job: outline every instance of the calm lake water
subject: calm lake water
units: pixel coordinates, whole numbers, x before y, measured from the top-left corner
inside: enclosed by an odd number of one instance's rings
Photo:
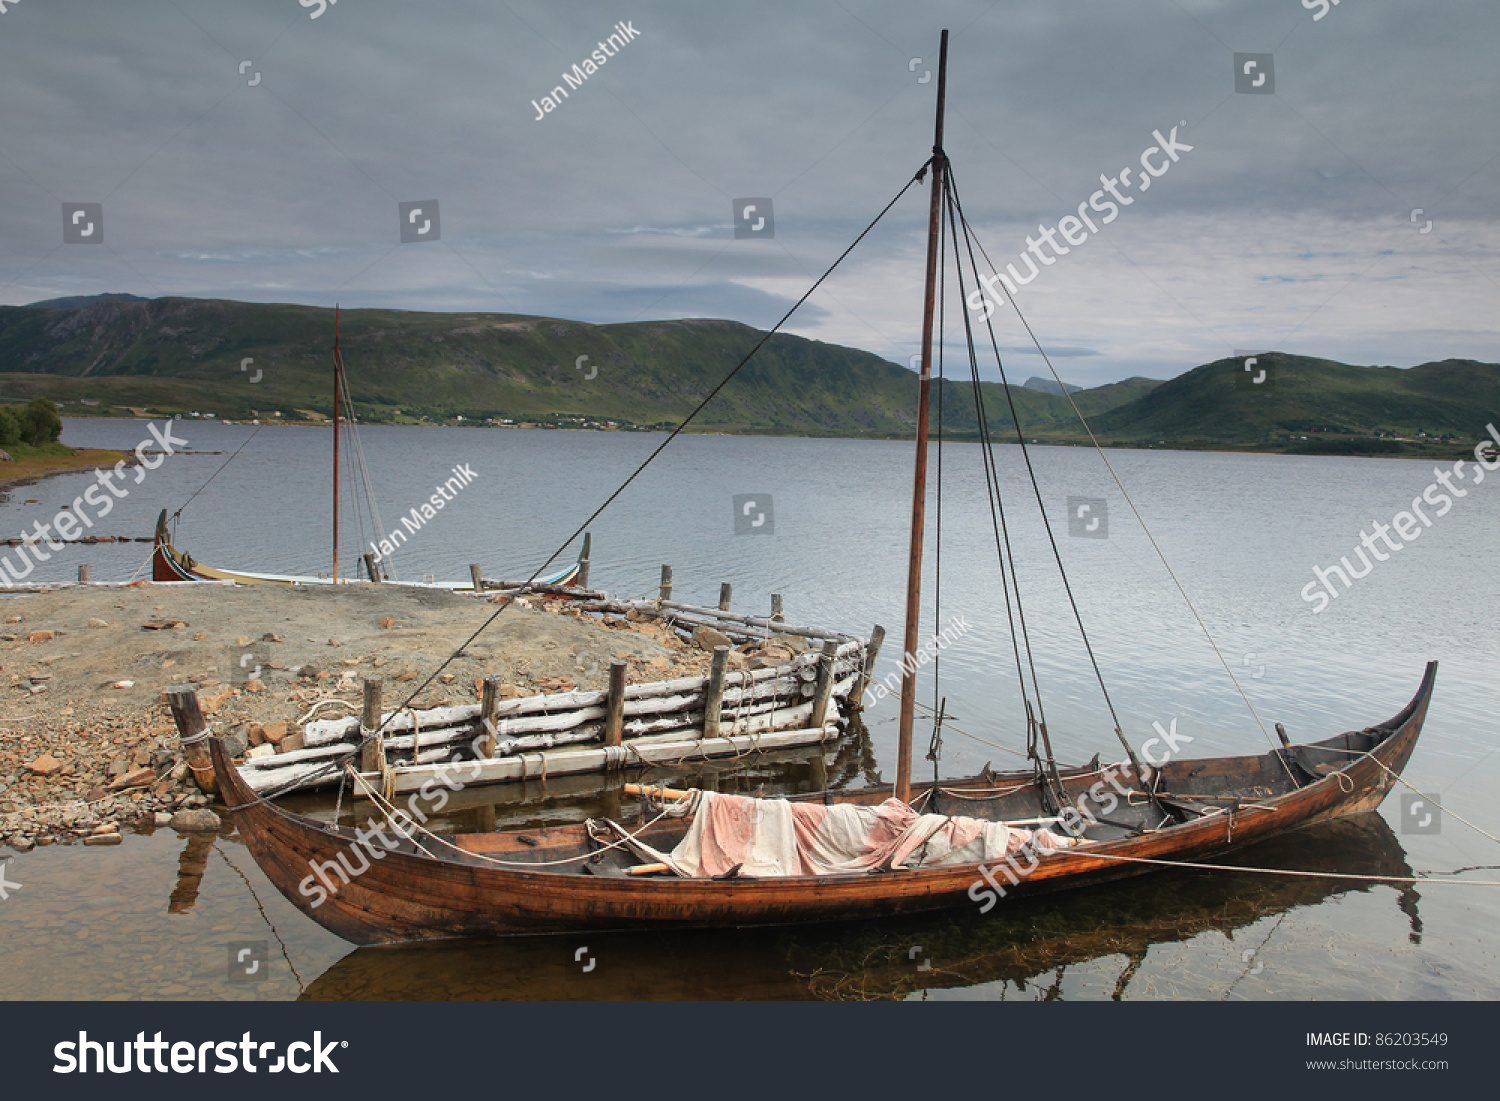
[[[1230,873],[1164,873],[1109,887],[977,913],[816,929],[557,938],[359,951],[304,919],[270,886],[232,834],[208,843],[161,830],[108,850],[55,846],[11,859],[6,876],[24,887],[0,904],[4,998],[783,998],[1474,999],[1500,996],[1500,889],[1433,883],[1414,888]],[[1108,453],[1151,531],[1267,726],[1279,720],[1301,741],[1388,719],[1412,696],[1426,660],[1441,660],[1436,697],[1407,779],[1450,811],[1424,830],[1394,792],[1379,813],[1304,831],[1245,852],[1239,863],[1332,871],[1499,880],[1500,848],[1457,819],[1500,833],[1500,633],[1500,475],[1489,478],[1317,615],[1300,594],[1315,569],[1349,557],[1371,521],[1387,523],[1435,480],[1431,462],[1130,451]],[[900,634],[912,446],[897,442],[681,437],[593,525],[592,585],[629,596],[654,594],[661,563],[674,566],[677,598],[714,604],[722,581],[733,583],[735,608],[763,613],[781,592],[790,620],[866,633],[874,622]],[[1033,448],[1042,497],[1115,708],[1135,745],[1175,720],[1189,756],[1261,752],[1267,742],[1096,454],[1081,449]],[[399,576],[460,580],[477,561],[489,576],[528,576],[658,443],[660,435],[452,428],[364,428],[361,436],[385,531],[462,463],[478,477],[397,553]],[[960,636],[941,656],[942,690],[956,725],[944,735],[940,771],[954,776],[1015,763],[1024,732],[977,446],[947,445],[943,453],[941,590],[929,543],[926,624]],[[205,563],[293,574],[330,569],[330,431],[268,426],[183,510],[175,541]],[[1049,727],[1060,758],[1119,755],[1015,447],[996,448]],[[756,763],[752,776],[703,770],[682,776],[728,789],[796,790],[894,775],[895,700],[886,698],[865,714],[869,729],[837,750]],[[99,529],[110,534],[149,535],[159,510],[181,508],[255,428],[189,421],[174,428],[191,446],[134,485]],[[508,822],[575,820],[603,805],[593,780],[484,793]],[[93,479],[80,473],[0,492],[0,528],[7,537],[50,517]],[[96,580],[126,579],[144,565],[148,545],[70,546],[33,575],[68,580],[87,561]],[[67,420],[65,443],[126,448],[148,437],[144,422]],[[228,983],[228,945],[266,944],[266,981]],[[1068,497],[1104,502],[1106,538],[1070,536]],[[750,494],[766,523],[736,535],[735,497]],[[359,525],[347,512],[343,572],[355,568]],[[918,722],[918,772],[931,730]],[[935,485],[929,496],[929,535],[940,511]],[[583,947],[598,964],[586,973],[574,955]]]

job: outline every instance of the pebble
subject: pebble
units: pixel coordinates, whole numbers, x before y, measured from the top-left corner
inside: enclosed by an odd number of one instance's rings
[[[152,824],[156,827],[161,828],[170,826],[172,821],[173,815],[163,812],[154,812],[152,816]]]
[[[110,626],[109,623],[104,620],[96,618],[89,618],[87,626],[90,628],[106,628]]]
[[[117,845],[122,843],[122,838],[120,834],[116,833],[109,833],[107,834],[95,834],[84,838],[82,843],[86,846],[108,846]]]

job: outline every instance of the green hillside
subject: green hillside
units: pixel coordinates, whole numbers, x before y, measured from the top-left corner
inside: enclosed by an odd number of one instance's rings
[[[348,310],[340,317],[340,341],[358,414],[370,423],[489,422],[564,427],[661,428],[680,422],[761,338],[762,332],[732,321],[700,319],[597,325],[559,319],[502,314]],[[318,420],[330,415],[334,311],[317,307],[210,300],[97,296],[0,309],[0,401],[21,402],[40,395],[65,404],[67,414],[209,414],[234,419]],[[1357,366],[1273,351],[1257,358],[1255,384],[1239,359],[1220,359],[1165,382],[1137,377],[1065,396],[1027,385],[1009,389],[1027,437],[1049,443],[1087,443],[1071,407],[1076,403],[1104,444],[1131,447],[1219,448],[1357,454],[1413,454],[1470,447],[1489,421],[1500,422],[1500,365],[1450,360],[1407,369]],[[777,334],[697,417],[692,431],[823,436],[910,437],[914,428],[918,381],[911,371],[865,351]],[[972,386],[956,378],[945,387],[942,423],[951,437],[973,439],[977,429]],[[981,389],[996,440],[1014,439],[1006,390],[985,382]]]
[[[1415,444],[1423,440],[1475,441],[1487,424],[1500,418],[1500,365],[1450,359],[1409,368],[1352,366],[1328,360],[1272,352],[1257,358],[1255,373],[1267,369],[1266,382],[1255,386],[1248,378],[1241,359],[1227,359],[1201,366],[1090,419],[1100,439],[1167,440],[1178,446],[1274,446],[1279,449],[1324,453],[1332,450],[1371,453],[1412,449],[1369,444],[1373,441]],[[1332,446],[1337,440],[1347,441],[1347,447]]]
[[[340,345],[361,419],[373,422],[506,419],[531,422],[575,418],[640,427],[675,423],[687,414],[761,338],[762,332],[729,320],[686,320],[604,325],[517,315],[425,313],[387,310],[348,310],[339,317]],[[168,298],[136,301],[97,298],[84,307],[0,307],[0,384],[7,399],[42,394],[63,402],[99,401],[76,412],[140,409],[173,412],[196,410],[239,420],[268,415],[330,414],[334,311],[304,306]],[[887,437],[909,435],[914,427],[917,381],[912,372],[866,352],[788,335],[776,335],[697,418],[696,431]],[[1061,396],[1016,387],[1015,402],[1027,427],[1065,423],[1073,414]],[[971,388],[966,384],[950,386],[944,420],[955,435],[973,434],[976,424]],[[1102,409],[1145,393],[1155,382],[1134,380],[1077,395],[1088,410]],[[992,428],[1007,431],[1011,423],[1002,387],[984,384]]]

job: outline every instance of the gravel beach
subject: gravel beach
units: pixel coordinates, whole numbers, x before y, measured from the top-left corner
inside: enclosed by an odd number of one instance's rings
[[[384,677],[386,706],[403,700],[506,599],[394,586],[157,585],[137,582],[133,587],[78,586],[0,599],[0,842],[18,851],[53,842],[117,844],[121,824],[216,829],[217,821],[189,777],[162,693],[173,684],[193,683],[215,734],[238,732],[249,745],[294,743],[300,721],[359,713],[362,677]],[[530,596],[515,600],[412,704],[419,708],[474,702],[485,674],[503,678],[502,698],[607,686],[610,661],[626,659],[631,683],[705,674],[711,657],[654,619],[581,614],[571,601]]]

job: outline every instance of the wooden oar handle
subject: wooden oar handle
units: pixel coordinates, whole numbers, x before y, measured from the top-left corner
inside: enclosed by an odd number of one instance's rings
[[[627,874],[631,876],[637,876],[653,874],[663,872],[670,870],[668,864],[659,862],[640,865],[632,866],[627,869]]]
[[[634,796],[651,795],[665,799],[680,800],[691,794],[690,790],[673,789],[664,787],[628,783],[623,786],[625,794]]]

